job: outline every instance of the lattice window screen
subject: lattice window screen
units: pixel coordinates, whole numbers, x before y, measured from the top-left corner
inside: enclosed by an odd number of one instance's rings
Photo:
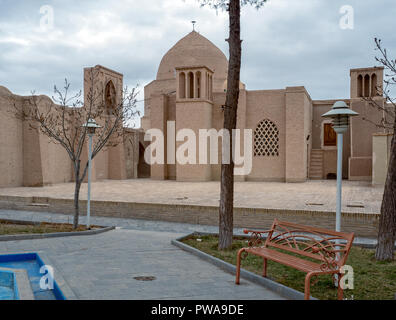
[[[260,121],[255,130],[254,135],[254,156],[279,156],[279,131],[275,123],[270,120],[266,119],[261,121]]]

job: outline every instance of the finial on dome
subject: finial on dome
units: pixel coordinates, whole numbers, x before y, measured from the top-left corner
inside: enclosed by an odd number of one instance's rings
[[[192,20],[194,21],[191,21],[191,22],[193,26],[193,31],[195,31],[195,27],[196,21]]]

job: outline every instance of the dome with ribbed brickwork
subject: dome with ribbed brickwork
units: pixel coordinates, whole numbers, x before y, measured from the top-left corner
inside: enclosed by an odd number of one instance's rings
[[[162,58],[157,74],[157,80],[175,79],[175,67],[200,66],[206,66],[214,71],[214,80],[227,79],[228,60],[222,51],[206,38],[195,31],[193,31],[177,42]]]

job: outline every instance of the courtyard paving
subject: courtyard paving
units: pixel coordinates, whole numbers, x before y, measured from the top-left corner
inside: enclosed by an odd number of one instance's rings
[[[220,195],[220,183],[215,181],[207,182],[195,182],[157,181],[149,179],[133,179],[129,180],[105,180],[92,183],[91,199],[95,200],[146,203],[183,204],[213,206],[218,206]],[[261,182],[235,182],[235,207],[325,211],[335,211],[336,180],[311,180],[303,183]],[[358,181],[343,181],[343,212],[379,213],[382,199],[383,187],[373,187],[370,182]],[[73,199],[74,183],[63,183],[42,187],[32,187],[0,188],[0,195],[17,196],[34,196],[67,199]],[[83,183],[79,199],[86,199],[87,191],[87,184]]]
[[[283,299],[279,295],[263,287],[245,280],[238,287],[234,283],[234,276],[203,260],[171,245],[169,241],[192,231],[183,224],[158,222],[140,220],[109,218],[92,217],[92,224],[102,224],[105,218],[107,223],[120,226],[115,230],[96,235],[30,240],[8,241],[0,242],[0,254],[19,252],[44,252],[79,299]],[[57,214],[4,210],[0,210],[0,218],[12,217],[14,219],[58,221],[66,221],[70,216]],[[157,279],[153,281],[140,281],[133,279],[140,276],[153,276]]]

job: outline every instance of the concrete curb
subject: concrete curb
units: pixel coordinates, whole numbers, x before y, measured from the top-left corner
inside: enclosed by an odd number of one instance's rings
[[[377,244],[375,243],[366,243],[357,241],[356,238],[355,238],[352,244],[352,246],[361,247],[361,248],[370,249],[376,249]],[[192,235],[201,235],[218,236],[218,233],[208,232],[198,232],[196,231],[184,237],[180,238],[180,239],[191,236]],[[235,236],[246,239],[250,239],[251,237],[250,235],[235,233],[235,230],[234,232],[234,236]],[[266,240],[266,236],[263,236],[262,239]],[[394,248],[396,251],[396,241],[395,244]]]
[[[280,295],[288,299],[297,300],[304,300],[304,294],[296,290],[283,285],[276,282],[267,278],[261,277],[252,272],[246,270],[242,268],[240,273],[241,277],[247,280],[263,286]],[[174,240],[171,240],[171,244],[180,248],[202,259],[215,265],[225,271],[234,275],[236,274],[236,266],[217,258],[203,252],[197,249],[187,245],[181,242],[183,240],[191,236],[196,235],[204,235],[204,233],[196,232],[180,237]],[[310,299],[315,300],[319,300],[311,296]]]
[[[99,234],[105,232],[115,229],[115,226],[111,226],[107,227],[102,227],[101,229],[81,231],[69,232],[56,232],[52,233],[30,234],[3,235],[0,236],[0,241],[4,241],[27,240],[37,239],[50,238],[63,237],[74,236],[82,236]],[[0,219],[0,220],[18,224],[22,224],[37,225],[41,222],[33,221],[14,220],[6,219]]]
[[[370,243],[360,242],[355,238],[353,241],[352,246],[367,249],[376,249],[377,247],[377,243]],[[220,234],[213,232],[196,231],[186,236],[187,237],[191,236],[192,235],[198,235],[213,236],[217,236]],[[250,239],[251,237],[250,235],[235,233],[234,231],[234,236],[246,239]],[[263,236],[264,241],[268,237]],[[396,240],[395,242],[395,251],[396,249]],[[364,238],[359,239],[364,241]]]

